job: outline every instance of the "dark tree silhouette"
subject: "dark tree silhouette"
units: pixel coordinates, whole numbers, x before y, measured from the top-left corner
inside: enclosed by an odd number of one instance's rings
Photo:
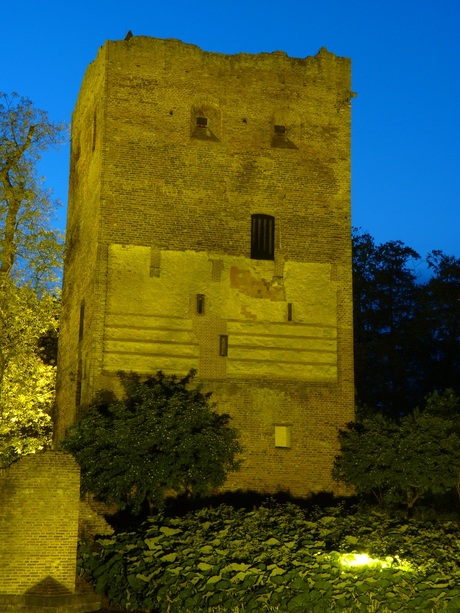
[[[460,394],[460,259],[435,250],[426,257],[433,276],[427,281],[419,282],[415,267],[421,256],[398,240],[376,245],[371,235],[354,230],[353,239],[354,340],[356,397],[358,404],[380,410],[393,417],[409,412],[422,403],[426,396],[433,391],[451,388]]]

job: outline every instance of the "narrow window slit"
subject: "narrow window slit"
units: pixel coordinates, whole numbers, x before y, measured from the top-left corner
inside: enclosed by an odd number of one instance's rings
[[[79,336],[78,336],[80,343],[83,339],[84,335],[84,331],[85,311],[85,302],[83,299],[80,306],[79,327]]]
[[[219,355],[225,358],[228,354],[228,335],[220,335],[219,340]]]
[[[196,297],[196,310],[197,314],[204,314],[205,310],[205,295],[203,294],[197,294]]]

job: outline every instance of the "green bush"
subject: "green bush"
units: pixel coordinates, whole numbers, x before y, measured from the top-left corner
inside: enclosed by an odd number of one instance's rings
[[[409,513],[416,502],[428,496],[445,494],[454,491],[459,484],[460,464],[460,435],[458,411],[459,401],[450,389],[441,394],[436,392],[427,398],[424,412],[418,409],[396,421],[380,414],[364,417],[361,421],[348,424],[347,429],[340,432],[341,454],[336,458],[334,470],[335,479],[354,486],[359,495],[373,494],[381,505],[392,508],[404,505]]]
[[[152,517],[139,531],[97,540],[96,550],[82,544],[79,557],[80,571],[94,582],[96,591],[106,593],[111,601],[129,611],[137,610],[167,612],[204,611],[280,611],[284,612],[375,611],[442,610],[460,605],[458,557],[458,524],[454,522],[423,524],[414,520],[402,523],[380,513],[345,513],[341,507],[308,513],[293,505],[268,504],[249,513],[227,506],[190,513],[182,518]],[[359,566],[347,566],[344,553],[367,552],[374,562]]]
[[[73,454],[80,465],[82,473],[82,493],[91,492],[98,499],[108,503],[115,503],[122,509],[126,507],[137,513],[145,502],[158,508],[163,505],[165,493],[171,490],[181,493],[188,492],[195,495],[205,495],[225,482],[228,472],[240,468],[236,455],[241,451],[237,431],[229,426],[230,417],[215,412],[216,405],[210,401],[211,394],[203,393],[200,386],[192,386],[195,371],[191,371],[185,378],[169,376],[159,372],[143,381],[133,373],[119,375],[125,388],[125,399],[97,404],[89,409],[77,425],[73,427],[61,443],[63,448]]]

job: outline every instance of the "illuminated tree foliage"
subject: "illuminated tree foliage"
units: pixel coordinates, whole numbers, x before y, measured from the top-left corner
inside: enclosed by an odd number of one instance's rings
[[[52,423],[50,417],[54,399],[56,365],[50,350],[44,355],[40,345],[43,339],[57,331],[59,302],[47,294],[40,297],[28,286],[18,287],[11,282],[4,281],[3,295],[6,299],[7,310],[0,309],[0,315],[3,332],[0,338],[1,349],[4,362],[4,374],[0,392],[0,466],[6,466],[23,455],[44,449],[51,444]]]
[[[125,399],[98,403],[87,411],[78,424],[72,427],[62,442],[62,447],[74,455],[82,470],[82,492],[92,492],[97,499],[138,512],[145,501],[152,507],[161,507],[168,491],[185,492],[200,496],[223,484],[228,471],[238,470],[239,464],[235,456],[241,451],[236,430],[228,426],[229,416],[216,413],[209,394],[204,394],[199,386],[191,386],[195,371],[191,371],[186,377],[167,376],[161,372],[142,381],[136,374],[120,374],[125,391]]]
[[[50,413],[54,397],[55,361],[51,356],[52,339],[57,336],[57,300],[49,294],[59,295],[55,288],[62,259],[62,238],[51,226],[53,212],[56,205],[51,198],[50,191],[43,188],[43,179],[37,176],[37,164],[44,151],[63,142],[65,134],[63,124],[52,123],[45,112],[34,108],[30,101],[15,94],[10,96],[0,93],[0,465],[6,465],[21,455],[42,449],[50,443],[51,424]]]
[[[409,512],[418,500],[431,494],[443,494],[459,488],[460,460],[460,400],[449,390],[443,393],[436,392],[428,398],[424,411],[418,409],[396,421],[380,414],[364,418],[359,422],[350,423],[346,429],[340,432],[341,454],[335,459],[334,478],[355,487],[358,494],[363,495],[373,494],[381,505],[392,507],[403,505]]]

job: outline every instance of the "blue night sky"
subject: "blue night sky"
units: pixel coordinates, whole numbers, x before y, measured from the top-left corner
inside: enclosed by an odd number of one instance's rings
[[[105,41],[123,39],[127,32],[161,38],[174,38],[197,45],[204,50],[229,54],[267,52],[282,50],[294,57],[314,56],[323,45],[335,54],[352,58],[353,88],[359,95],[352,102],[352,224],[370,233],[378,243],[390,240],[401,240],[424,256],[434,248],[460,257],[460,61],[460,0],[287,0],[275,3],[271,0],[200,1],[94,0],[23,0],[4,3],[1,13],[2,33],[0,40],[0,91],[8,93],[14,91],[31,99],[37,107],[48,111],[51,119],[69,121],[85,70]],[[63,205],[57,223],[64,228],[67,193],[69,146],[44,156],[40,171]]]

